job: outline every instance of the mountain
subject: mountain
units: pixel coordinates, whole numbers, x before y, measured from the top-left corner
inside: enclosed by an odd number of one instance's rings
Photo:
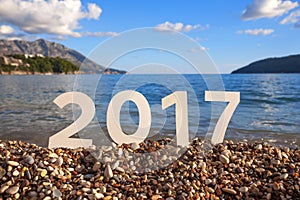
[[[265,59],[254,62],[244,67],[238,69],[232,72],[232,74],[243,73],[300,73],[300,54],[296,55],[292,55],[284,57],[280,57],[270,58]]]
[[[78,52],[72,49],[70,49],[63,45],[58,43],[47,41],[43,39],[39,39],[35,41],[11,40],[0,40],[0,55],[26,54],[33,55],[41,54],[47,57],[58,57],[66,60],[78,66],[79,66],[84,62],[85,66],[83,70],[84,73],[103,73],[108,71],[102,66],[94,62]],[[124,73],[124,71],[114,70],[115,73]]]

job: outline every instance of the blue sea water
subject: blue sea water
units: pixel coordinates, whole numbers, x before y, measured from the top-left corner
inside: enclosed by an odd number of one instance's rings
[[[189,126],[190,137],[199,136],[205,136],[207,132],[212,132],[215,124],[227,103],[213,103],[204,101],[204,91],[220,89],[219,82],[214,83],[215,75],[209,75],[205,77],[198,75],[104,75],[100,77],[96,75],[58,75],[48,76],[38,75],[36,76],[0,76],[0,139],[11,140],[21,140],[47,146],[48,137],[56,133],[71,124],[80,114],[78,106],[67,105],[63,110],[53,103],[54,99],[61,94],[74,90],[86,93],[93,99],[96,107],[96,116],[90,124],[80,132],[79,136],[88,138],[96,134],[106,134],[106,112],[108,104],[113,96],[122,90],[135,90],[143,94],[148,101],[151,108],[152,121],[149,136],[171,136],[175,134],[175,107],[173,106],[165,110],[161,110],[161,99],[176,91],[187,91],[188,96]],[[227,74],[221,76],[222,83],[221,87],[226,91],[240,92],[240,102],[231,120],[226,132],[225,139],[248,140],[258,140],[262,139],[281,144],[286,143],[296,145],[300,145],[300,74],[295,74]],[[128,102],[123,105],[120,119],[123,131],[129,134],[133,134],[138,126],[139,113],[134,103]],[[212,113],[212,106],[216,106],[218,113]],[[98,133],[100,126],[102,133]]]

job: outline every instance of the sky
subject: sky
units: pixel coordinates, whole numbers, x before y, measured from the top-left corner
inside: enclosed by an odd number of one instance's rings
[[[201,50],[206,52],[217,66],[221,73],[229,73],[233,70],[263,58],[284,56],[300,53],[300,1],[292,0],[213,0],[207,1],[191,0],[187,1],[155,0],[118,0],[48,0],[0,0],[0,39],[10,39],[35,40],[41,38],[60,43],[78,51],[87,56],[97,45],[121,34],[129,30],[146,27],[153,27],[160,32],[177,31],[195,40],[202,46]]]

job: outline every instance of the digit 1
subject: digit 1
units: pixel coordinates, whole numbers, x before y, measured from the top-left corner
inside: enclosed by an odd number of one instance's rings
[[[127,91],[122,91],[116,94],[111,100],[108,107],[107,114],[107,126],[108,132],[114,142],[118,144],[122,144],[139,143],[143,142],[147,137],[151,127],[151,112],[150,107],[147,100],[141,93],[131,90],[125,90]],[[120,113],[122,105],[127,101],[133,101],[136,105],[138,109],[139,113],[139,124],[138,128],[134,134],[130,135],[125,134],[122,129],[120,123]]]
[[[175,112],[176,116],[176,135],[177,145],[184,146],[188,146],[189,144],[188,123],[188,113],[187,96],[187,92],[185,91],[177,91],[167,96],[162,99],[162,109],[164,110],[169,107],[175,104],[176,108]]]

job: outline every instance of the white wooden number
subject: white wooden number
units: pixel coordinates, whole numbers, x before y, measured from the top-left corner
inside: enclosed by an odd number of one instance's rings
[[[49,148],[67,147],[70,148],[84,147],[88,147],[92,145],[92,139],[82,139],[70,138],[70,137],[84,128],[91,122],[94,117],[95,113],[95,107],[93,102],[91,98],[84,94],[79,92],[68,92],[60,95],[53,101],[56,105],[62,108],[69,104],[78,104],[82,111],[80,117],[67,127],[49,138]]]
[[[151,112],[149,104],[146,98],[141,93],[134,91],[128,90],[117,93],[110,101],[107,112],[107,124],[108,132],[114,142],[121,144],[139,143],[145,140],[149,133],[151,126]],[[79,92],[68,92],[58,96],[53,102],[62,109],[69,104],[78,104],[82,111],[80,117],[67,127],[49,138],[49,148],[66,147],[71,148],[84,147],[88,147],[92,145],[92,139],[84,139],[70,138],[70,137],[84,128],[91,122],[95,115],[95,106],[91,98],[84,94]],[[167,96],[162,99],[162,109],[164,110],[175,104],[176,122],[176,135],[177,145],[185,146],[189,145],[188,120],[188,108],[187,91],[175,91],[175,92]],[[230,120],[240,100],[240,92],[209,91],[205,91],[205,101],[230,102],[218,120],[211,141],[213,144],[222,143]],[[139,112],[139,125],[135,133],[131,135],[128,135],[123,132],[120,122],[120,112],[123,105],[126,101],[131,101],[135,103]]]
[[[214,91],[205,91],[205,101],[229,102],[227,106],[223,112],[218,120],[211,139],[212,144],[222,143],[224,139],[225,133],[228,126],[230,120],[232,116],[240,101],[240,93],[238,92],[234,92]]]
[[[150,107],[147,100],[141,93],[130,90],[126,90],[128,91],[123,91],[116,94],[112,99],[109,104],[107,112],[107,125],[108,131],[113,141],[119,144],[126,143],[124,144],[136,143],[140,143],[144,141],[148,135],[151,125],[151,112]],[[136,105],[138,109],[139,113],[139,125],[135,133],[131,135],[128,135],[123,132],[120,123],[120,113],[122,105],[127,101],[133,101]]]
[[[176,137],[177,145],[184,146],[190,145],[189,144],[188,123],[188,111],[187,96],[187,92],[185,91],[177,91],[167,96],[162,99],[162,108],[163,110],[175,104],[176,106],[176,111],[175,109],[176,117]]]

